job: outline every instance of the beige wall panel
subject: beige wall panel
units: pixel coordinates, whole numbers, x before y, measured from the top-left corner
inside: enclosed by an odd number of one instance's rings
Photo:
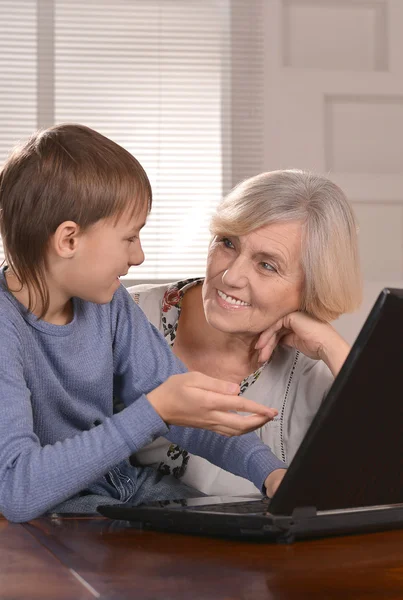
[[[364,276],[364,296],[362,308],[354,314],[341,317],[334,325],[350,343],[354,340],[380,290],[387,285],[403,288],[403,0],[264,0],[265,15],[265,168],[300,167],[324,173],[341,186],[354,206],[361,226],[360,245]]]
[[[403,278],[403,206],[387,204],[352,203],[359,223],[359,234],[362,270],[364,281],[370,281],[388,280],[393,281]]]
[[[395,280],[386,279],[381,279],[378,281],[371,281],[373,282],[364,281],[363,292],[363,301],[360,309],[352,314],[343,315],[332,324],[340,334],[351,344],[354,342],[372,307],[381,290],[386,287],[395,288],[403,288],[403,279]]]
[[[345,70],[364,71],[387,70],[386,36],[386,3],[377,1],[363,3],[352,0],[287,0],[283,6],[283,66]]]
[[[403,173],[403,96],[362,96],[358,97],[350,96],[328,96],[326,100],[325,119],[326,169],[347,173],[369,173],[392,174]]]

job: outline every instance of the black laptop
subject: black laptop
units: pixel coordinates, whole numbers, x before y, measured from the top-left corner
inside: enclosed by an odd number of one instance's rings
[[[142,528],[195,534],[244,537],[289,542],[302,538],[403,528],[403,289],[384,289],[375,303],[346,361],[323,402],[273,498],[269,500],[261,497],[206,497],[136,506],[128,504],[100,506],[98,511],[109,518],[131,521],[133,525]]]

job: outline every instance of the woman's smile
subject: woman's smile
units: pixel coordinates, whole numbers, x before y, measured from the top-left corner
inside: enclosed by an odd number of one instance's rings
[[[235,297],[227,294],[217,288],[217,301],[218,305],[226,309],[239,310],[248,308],[252,305]]]

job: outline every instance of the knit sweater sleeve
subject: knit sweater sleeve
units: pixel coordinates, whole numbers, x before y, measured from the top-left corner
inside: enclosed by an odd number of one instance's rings
[[[152,408],[144,396],[140,395],[124,413],[104,418],[102,424],[87,431],[77,431],[76,435],[48,444],[43,445],[34,431],[34,419],[42,419],[40,414],[34,415],[31,393],[26,380],[26,355],[18,328],[13,321],[1,315],[0,321],[0,510],[10,521],[21,522],[38,517],[59,503],[77,493],[96,480],[129,455],[157,437],[166,433],[167,427]],[[130,434],[126,434],[127,423],[137,423]],[[51,403],[53,398],[47,397],[44,401]],[[27,359],[34,361],[34,356]]]
[[[172,352],[160,333],[146,318],[127,293],[127,297],[122,296],[122,301],[125,306],[124,310],[120,309],[116,314],[116,331],[120,332],[115,338],[115,373],[117,374],[118,386],[117,394],[128,405],[141,391],[145,394],[159,385],[171,375],[186,371],[184,365]],[[252,481],[259,489],[263,489],[264,480],[273,470],[286,467],[263,442],[253,433],[230,438],[205,430],[186,427],[171,426],[163,436],[187,450],[204,458],[226,470]],[[127,427],[127,435],[136,424],[125,420],[122,426]],[[147,359],[143,352],[147,347]],[[139,373],[139,363],[143,366]]]
[[[127,407],[120,413],[115,415],[104,413],[101,424],[93,428],[80,425],[80,416],[76,416],[71,434],[49,435],[54,441],[43,443],[36,433],[38,426],[54,400],[49,394],[45,374],[35,368],[36,356],[28,351],[19,322],[3,312],[0,317],[0,511],[11,521],[26,521],[39,516],[87,487],[128,456],[162,435],[234,473],[250,479],[261,488],[265,478],[270,471],[283,465],[254,434],[229,439],[207,431],[176,427],[168,428],[147,400],[146,394],[174,374],[184,372],[185,368],[172,353],[162,336],[149,323],[141,310],[135,306],[126,290],[120,288],[110,306],[94,309],[97,315],[106,310],[110,316],[111,339],[114,376],[114,390]],[[61,413],[51,422],[52,432],[63,432],[63,412],[69,407],[60,406]],[[36,391],[40,381],[41,397],[33,397],[27,377],[28,370],[36,378]],[[56,379],[61,376],[60,388],[63,388],[63,357],[49,377]],[[85,408],[86,397],[82,397],[68,401],[77,402]],[[72,357],[70,365],[78,369],[77,360]],[[99,339],[97,343],[108,345],[108,341]],[[74,377],[86,376],[81,373],[75,371]],[[56,368],[62,368],[59,376]]]

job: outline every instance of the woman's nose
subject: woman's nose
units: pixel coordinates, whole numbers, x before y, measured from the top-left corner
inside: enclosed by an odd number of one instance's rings
[[[232,287],[243,287],[247,282],[248,278],[247,274],[248,268],[246,262],[239,257],[239,258],[232,263],[224,272],[222,275],[222,282],[226,285]]]

